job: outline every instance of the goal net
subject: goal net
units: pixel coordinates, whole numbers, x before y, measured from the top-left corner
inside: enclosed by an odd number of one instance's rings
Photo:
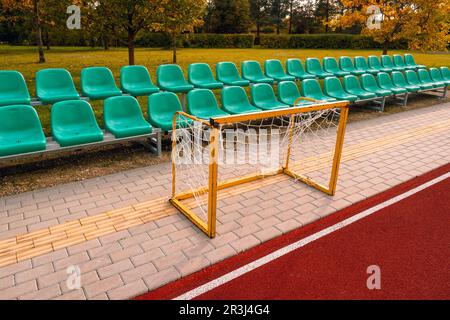
[[[348,112],[348,102],[337,102],[316,104],[305,107],[298,107],[238,115],[233,115],[206,120],[195,117],[183,112],[174,114],[172,138],[172,170],[173,178],[171,203],[197,226],[210,237],[215,237],[216,218],[221,206],[225,204],[227,197],[254,190],[270,190],[270,186],[281,179],[287,179],[295,183],[300,181],[329,195],[334,195],[336,186]]]

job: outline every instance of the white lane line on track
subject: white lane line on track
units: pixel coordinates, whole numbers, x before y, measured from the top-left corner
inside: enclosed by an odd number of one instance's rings
[[[450,172],[449,172],[406,192],[390,199],[342,221],[324,229],[314,234],[304,238],[296,242],[279,249],[259,259],[245,265],[218,278],[189,291],[173,299],[174,300],[190,300],[195,298],[222,285],[274,260],[285,255],[310,243],[349,225],[374,213],[382,209],[394,204],[411,196],[450,177]]]

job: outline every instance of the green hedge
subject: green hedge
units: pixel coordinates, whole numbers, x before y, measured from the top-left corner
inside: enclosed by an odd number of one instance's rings
[[[178,47],[191,48],[249,48],[253,47],[255,37],[251,34],[186,34],[179,38],[178,43]],[[146,47],[162,47],[167,48],[171,46],[171,42],[170,37],[162,33],[146,33],[138,38],[136,42],[137,46]]]
[[[302,34],[300,35],[261,35],[260,46],[266,48],[270,48],[315,49],[376,49],[382,46],[369,37],[360,35],[342,34]],[[404,41],[398,41],[389,46],[392,49],[406,49],[408,44]]]

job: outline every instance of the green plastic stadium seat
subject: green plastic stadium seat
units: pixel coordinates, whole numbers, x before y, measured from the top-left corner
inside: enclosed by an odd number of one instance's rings
[[[83,95],[93,100],[99,100],[114,96],[118,96],[122,95],[121,90],[117,88],[112,72],[108,68],[104,67],[89,67],[82,70],[81,75],[81,88]]]
[[[329,77],[324,80],[324,90],[325,94],[338,100],[346,100],[352,102],[358,100],[358,96],[356,95],[350,94],[345,92],[340,81],[337,77]]]
[[[444,82],[440,82],[434,81],[432,80],[428,71],[429,70],[423,69],[419,69],[418,72],[419,81],[424,84],[432,84],[434,88],[446,87]]]
[[[144,66],[134,65],[132,66],[125,66],[121,68],[120,77],[120,81],[122,90],[126,93],[131,95],[135,97],[151,95],[151,94],[159,92],[159,88],[154,85],[152,81],[148,69]]]
[[[208,119],[216,117],[226,116],[230,114],[219,108],[219,106],[213,92],[208,89],[196,89],[188,93],[187,98],[187,112],[190,114],[203,119]]]
[[[405,73],[406,80],[408,84],[412,85],[419,86],[421,90],[429,90],[434,88],[433,84],[431,83],[423,83],[420,81],[416,72],[412,70],[407,70]]]
[[[363,89],[362,88],[359,81],[357,77],[353,75],[348,75],[350,76],[345,76],[343,80],[343,86],[344,90],[350,94],[355,95],[360,99],[363,100],[373,99],[377,97],[378,96],[374,93]]]
[[[38,98],[45,104],[52,104],[60,101],[71,100],[79,100],[80,96],[76,90],[71,74],[65,69],[58,69],[44,69],[37,72],[36,77],[36,93]]]
[[[278,96],[280,101],[290,106],[304,106],[313,104],[313,102],[312,101],[304,100],[299,100],[296,105],[295,103],[299,97],[300,99],[301,95],[300,92],[295,82],[290,81],[286,81],[278,84]]]
[[[324,71],[331,73],[335,76],[338,77],[342,77],[348,75],[350,75],[350,72],[341,70],[339,67],[337,62],[335,58],[331,57],[327,57],[323,58],[323,63]]]
[[[415,61],[414,57],[410,54],[404,54],[405,62],[406,65],[418,69],[426,68],[426,66],[424,65],[418,65]]]
[[[450,81],[450,71],[448,67],[442,66],[441,68],[440,66],[440,71],[443,79],[447,81]]]
[[[276,97],[272,87],[268,84],[257,84],[251,87],[251,97],[253,105],[261,109],[266,110],[271,110],[290,107],[289,105],[282,102],[278,101]]]
[[[406,89],[410,92],[416,92],[420,90],[421,89],[420,86],[408,84],[405,79],[402,73],[398,71],[396,71],[392,73],[392,78],[393,84],[397,87],[404,88]]]
[[[325,72],[322,67],[319,60],[316,58],[307,58],[306,61],[306,71],[311,74],[315,75],[317,77],[322,79],[328,77],[333,76],[333,74],[328,72]]]
[[[365,74],[361,76],[361,84],[363,89],[367,91],[375,93],[377,96],[382,97],[390,96],[393,94],[392,91],[380,88],[378,85],[374,76],[370,74]]]
[[[149,121],[152,126],[160,128],[165,131],[171,131],[173,127],[172,128],[173,118],[174,114],[179,111],[183,111],[182,106],[178,97],[175,93],[169,92],[161,92],[149,96],[148,103],[148,111]],[[181,127],[180,126],[177,122],[177,127]]]
[[[13,105],[0,108],[0,157],[45,150],[46,146],[46,141],[38,115],[34,108],[28,105]]]
[[[214,78],[213,74],[209,65],[205,63],[194,63],[189,65],[188,70],[188,81],[192,84],[197,88],[208,89],[214,90],[215,89],[219,89],[223,88],[223,83],[219,82]]]
[[[395,66],[392,60],[391,56],[387,55],[382,55],[381,58],[381,62],[383,67],[386,68],[390,69],[394,71],[402,71],[406,68]]]
[[[16,71],[9,71],[5,70],[0,72],[0,106],[13,105],[30,105],[31,101],[30,95],[26,83],[22,74]]]
[[[149,134],[152,132],[152,126],[144,119],[141,108],[136,98],[129,96],[122,96],[120,97],[112,97],[105,100],[104,105],[104,121],[106,129],[110,132],[117,138],[124,138],[134,136]]]
[[[228,86],[249,86],[250,81],[242,78],[239,74],[239,72],[235,64],[231,62],[219,62],[216,66],[216,73],[217,79],[223,83]]]
[[[355,68],[359,71],[363,71],[363,73],[367,73],[376,74],[381,70],[373,68],[369,67],[369,66],[365,57],[361,56],[358,56],[354,58],[354,60]]]
[[[403,94],[408,92],[407,88],[402,88],[394,85],[391,78],[388,73],[382,72],[377,75],[377,77],[378,83],[381,89],[389,90],[395,94]]]
[[[194,89],[193,85],[188,83],[185,78],[182,70],[179,65],[173,64],[167,64],[165,65],[160,65],[157,70],[157,81],[158,87],[165,91],[176,93],[186,93]]]
[[[371,69],[374,69],[379,71],[380,72],[390,72],[394,71],[390,68],[383,67],[378,57],[379,56],[372,55],[368,57],[368,64]]]
[[[303,81],[302,82],[301,90],[302,92],[302,96],[316,100],[327,102],[331,102],[336,101],[336,99],[326,95],[324,95],[319,83],[316,79],[307,79]]]
[[[285,81],[295,81],[295,77],[290,75],[286,74],[280,61],[275,59],[270,59],[272,60],[266,60],[265,63],[264,68],[265,66],[265,72],[266,76],[274,79],[278,82]]]
[[[97,142],[103,140],[103,133],[98,125],[93,111],[89,103],[83,100],[69,100],[55,103],[52,107],[51,112],[51,125],[54,139],[63,147],[85,144]]]
[[[393,57],[393,61],[395,66],[398,67],[402,68],[404,70],[412,70],[417,69],[413,66],[407,66],[405,63],[403,56],[399,54],[394,54]]]
[[[346,56],[343,56],[339,58],[339,60],[340,68],[344,71],[349,72],[349,74],[357,75],[358,76],[363,74],[366,73],[365,71],[356,69],[350,57]]]
[[[252,83],[265,83],[272,84],[274,83],[274,79],[265,76],[261,68],[261,65],[256,61],[245,61],[241,63],[242,74],[243,78],[250,81]]]
[[[441,73],[439,69],[437,68],[430,68],[429,70],[430,76],[432,80],[432,81],[437,82],[441,82],[448,86],[450,85],[450,80],[446,80],[443,78]]]
[[[225,111],[231,114],[241,114],[261,111],[250,103],[244,88],[236,86],[230,86],[232,87],[227,87],[222,90],[222,94],[221,98],[222,102],[222,106]]]
[[[288,59],[286,62],[286,69],[288,74],[295,77],[300,80],[310,79],[314,79],[317,77],[314,75],[310,74],[306,72],[300,59]]]

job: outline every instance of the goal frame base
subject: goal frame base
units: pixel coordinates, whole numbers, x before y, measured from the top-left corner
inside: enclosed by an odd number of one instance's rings
[[[210,152],[209,179],[208,186],[204,186],[192,191],[180,193],[176,193],[176,169],[174,158],[172,158],[172,196],[169,200],[172,205],[185,216],[195,225],[210,238],[216,237],[216,223],[217,197],[218,191],[235,186],[262,179],[271,176],[284,174],[297,180],[330,196],[335,195],[342,152],[349,109],[349,101],[341,101],[337,102],[318,104],[306,107],[298,107],[252,113],[241,115],[234,115],[211,119],[207,121],[180,111],[176,113],[173,118],[172,145],[172,151],[176,151],[176,123],[178,116],[182,116],[197,122],[201,122],[211,129],[210,140]],[[231,179],[225,180],[219,183],[217,181],[218,169],[218,151],[219,133],[218,126],[224,124],[230,124],[241,121],[247,121],[282,116],[293,116],[303,113],[336,108],[340,109],[340,117],[337,132],[336,141],[330,178],[328,185],[321,184],[303,175],[297,173],[290,169],[289,164],[294,125],[291,126],[290,141],[288,148],[288,152],[285,166],[264,174],[257,173]],[[208,218],[206,222],[202,220],[187,206],[181,202],[200,194],[208,194]]]

